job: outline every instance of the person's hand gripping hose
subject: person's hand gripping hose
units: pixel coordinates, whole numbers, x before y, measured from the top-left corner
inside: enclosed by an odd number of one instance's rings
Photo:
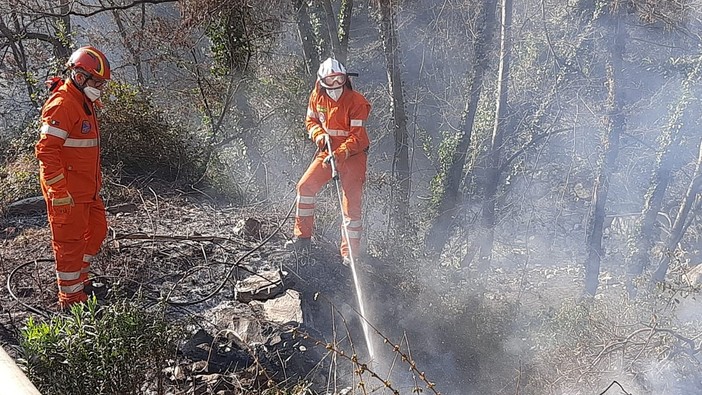
[[[323,163],[331,166],[332,175],[332,179],[336,181],[339,179],[338,171],[337,166],[337,159],[334,152],[331,148],[331,141],[327,137],[326,142],[326,148],[327,152],[329,152],[328,156],[324,159]]]
[[[315,142],[320,152],[322,152],[328,150],[328,145],[329,147],[330,141],[329,134],[325,133],[321,133],[323,134],[319,134],[315,139]],[[332,151],[327,151],[330,152]]]

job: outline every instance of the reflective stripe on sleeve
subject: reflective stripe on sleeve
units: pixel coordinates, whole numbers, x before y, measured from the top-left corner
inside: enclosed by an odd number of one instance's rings
[[[69,286],[65,286],[61,285],[58,286],[59,291],[63,293],[70,294],[78,292],[83,290],[84,286],[82,282],[77,284]]]
[[[314,125],[309,131],[308,138],[312,139],[317,130],[324,130],[318,125]]]
[[[94,255],[84,254],[83,258],[83,262],[92,262],[94,258]]]
[[[296,215],[298,217],[309,217],[314,215],[314,209],[312,208],[297,208]]]
[[[59,174],[59,175],[52,178],[48,180],[45,181],[46,185],[52,185],[64,179],[65,178],[63,173]]]
[[[71,281],[76,280],[80,278],[80,271],[72,272],[62,272],[58,271],[56,272],[58,280]]]
[[[81,147],[79,148],[95,147],[99,144],[97,139],[79,139],[67,138],[64,144],[62,144],[66,147]]]
[[[59,128],[54,127],[47,124],[43,124],[40,129],[40,133],[42,134],[51,135],[62,139],[66,139],[69,133]]]
[[[349,136],[349,133],[351,133],[347,130],[342,130],[330,129],[326,132],[331,136],[345,137]]]
[[[363,120],[357,119],[351,119],[350,124],[351,127],[362,127],[363,125]]]

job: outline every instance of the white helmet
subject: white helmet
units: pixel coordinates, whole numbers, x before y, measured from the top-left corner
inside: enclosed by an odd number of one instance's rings
[[[346,83],[347,75],[346,69],[342,63],[333,58],[329,58],[319,65],[317,76],[321,86],[328,89],[337,89],[341,87]]]

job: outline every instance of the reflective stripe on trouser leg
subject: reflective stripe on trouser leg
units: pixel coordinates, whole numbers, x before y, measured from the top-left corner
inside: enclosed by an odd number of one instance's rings
[[[362,220],[351,220],[347,217],[345,217],[346,229],[346,233],[348,236],[348,241],[344,233],[343,224],[341,229],[342,235],[342,245],[341,252],[342,256],[348,256],[348,244],[350,243],[352,252],[355,254],[354,257],[357,257],[360,252],[361,243],[362,227]]]
[[[354,258],[360,255],[362,228],[362,222],[361,215],[363,186],[365,181],[366,167],[366,153],[361,153],[348,158],[344,164],[340,169],[340,175],[342,190],[342,206],[349,236],[347,241],[342,228],[340,254],[346,258],[349,254],[349,242]]]
[[[83,259],[83,265],[81,271],[81,279],[85,284],[89,283],[88,278],[91,264],[95,256],[98,252],[107,234],[107,224],[104,205],[101,199],[89,204],[89,209],[88,228],[85,237],[86,242],[85,253]]]
[[[56,214],[51,206],[49,209],[49,219],[52,235],[52,245],[55,255],[59,305],[63,307],[67,307],[74,303],[84,301],[88,298],[83,290],[83,284],[81,278],[81,273],[86,245],[85,235],[88,227],[88,204],[75,204],[71,209],[69,214]]]
[[[80,278],[83,284],[87,285],[90,283],[89,278],[90,267],[92,262],[95,256],[86,254],[84,255],[80,274]]]
[[[73,241],[63,241],[53,240],[52,245],[56,259],[56,271],[58,291],[59,304],[65,307],[73,303],[85,300],[85,294],[83,291],[83,283],[81,279],[82,255],[78,259],[78,253],[83,251],[85,242],[81,240]],[[52,229],[54,234],[60,234],[65,231],[59,228],[64,224],[53,224]]]
[[[331,169],[322,166],[323,159],[321,155],[317,155],[299,181],[297,185],[297,208],[294,229],[294,236],[301,238],[309,238],[313,235],[315,198],[322,186],[331,179]]]

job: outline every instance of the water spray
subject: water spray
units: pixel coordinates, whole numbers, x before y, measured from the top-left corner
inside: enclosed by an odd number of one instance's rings
[[[350,241],[347,227],[348,223],[344,216],[343,209],[342,190],[340,184],[341,181],[336,166],[335,158],[334,158],[330,140],[326,138],[327,149],[330,156],[329,161],[331,167],[332,175],[336,188],[342,220],[342,229],[347,243],[351,270],[361,319],[362,327],[365,339],[370,360],[372,363],[374,360],[374,352],[371,340],[369,325],[366,316],[362,291],[356,269],[354,253]]]

